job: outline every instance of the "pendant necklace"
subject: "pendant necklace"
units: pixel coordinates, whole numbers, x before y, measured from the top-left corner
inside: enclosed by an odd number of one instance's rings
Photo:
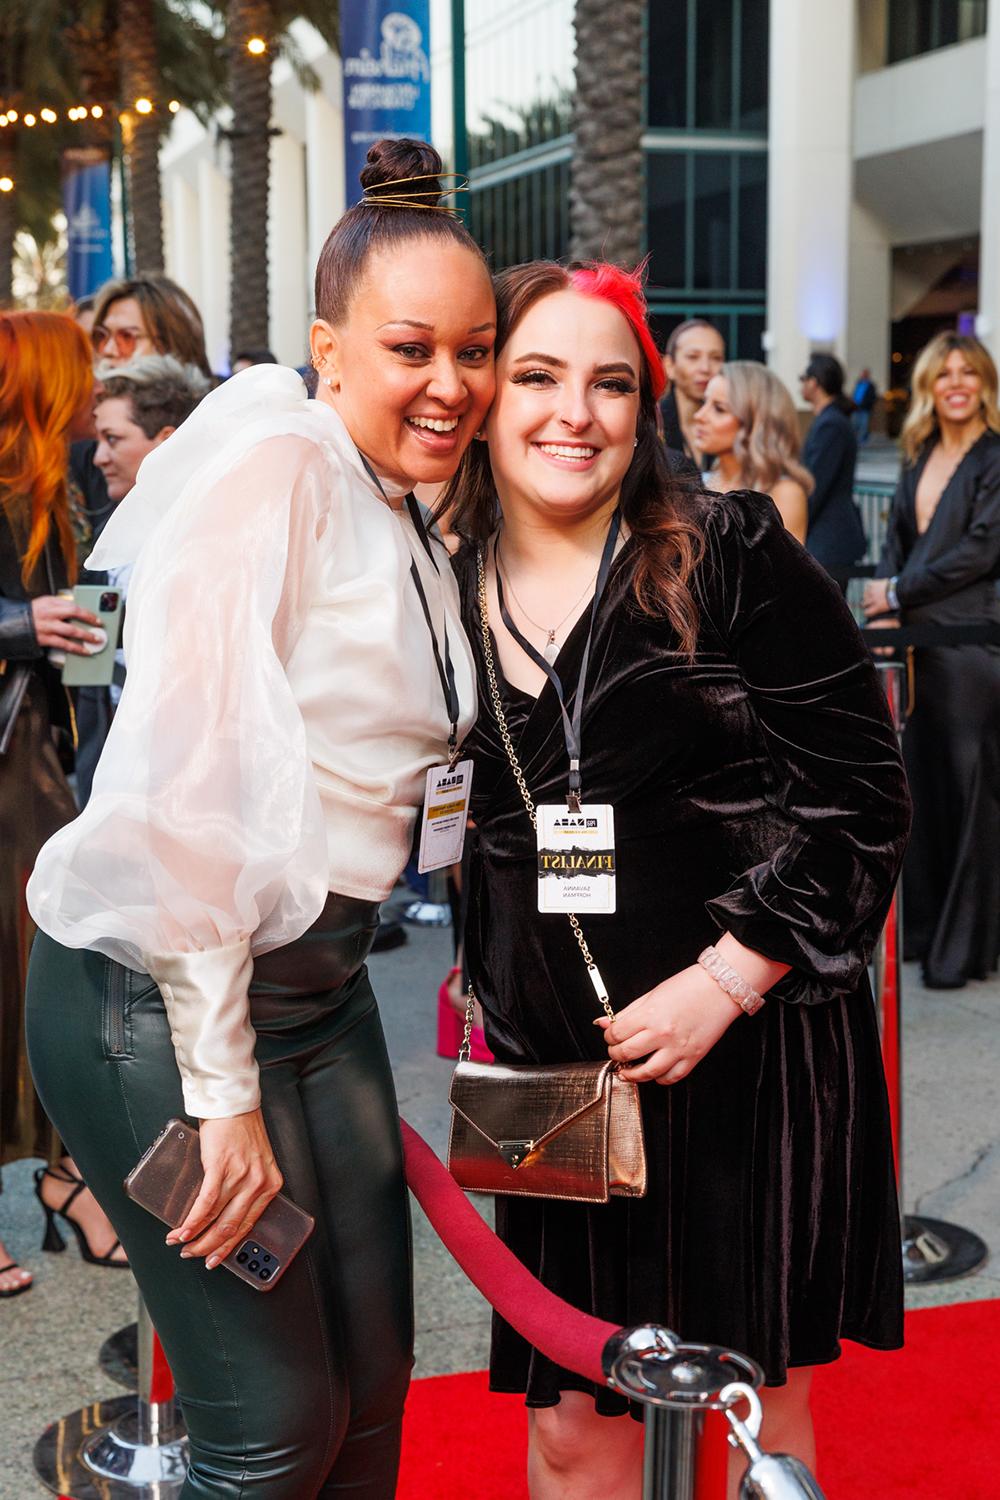
[[[546,661],[553,665],[558,656],[560,647],[556,639],[557,633],[578,607],[589,591],[593,589],[599,570],[599,565],[581,594],[558,623],[552,627],[541,625],[530,616],[516,595],[509,574],[502,564],[498,535],[493,549],[497,568],[502,571],[511,595],[519,611],[532,627],[548,637],[541,653]]]

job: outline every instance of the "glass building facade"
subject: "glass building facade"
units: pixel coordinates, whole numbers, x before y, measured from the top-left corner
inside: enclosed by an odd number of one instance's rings
[[[532,258],[565,256],[569,247],[569,197],[572,148],[571,118],[574,72],[573,0],[465,0],[466,161],[470,179],[470,227],[498,268]]]
[[[890,0],[888,14],[887,62],[891,64],[950,45],[966,41],[986,33],[988,0]]]
[[[732,357],[761,358],[766,286],[768,0],[648,0],[645,31],[644,212],[641,241],[650,259],[648,296],[661,335],[694,313],[708,317],[720,327]],[[470,226],[497,268],[535,257],[565,257],[570,249],[569,207],[574,75],[574,0],[464,0],[466,161],[471,183]]]

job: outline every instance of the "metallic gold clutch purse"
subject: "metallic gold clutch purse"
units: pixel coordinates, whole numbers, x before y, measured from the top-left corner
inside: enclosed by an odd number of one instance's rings
[[[646,1193],[646,1164],[637,1084],[620,1079],[612,1062],[546,1065],[479,1064],[460,1059],[453,1076],[450,1091],[452,1117],[448,1151],[448,1169],[465,1190],[602,1203],[613,1195],[640,1197]]]
[[[613,1061],[539,1065],[474,1064],[469,1060],[475,998],[471,985],[467,997],[464,1036],[449,1094],[452,1111],[447,1166],[460,1185],[469,1191],[604,1203],[612,1196],[644,1197],[647,1187],[646,1159],[638,1086],[620,1076]],[[482,640],[492,703],[508,758],[532,826],[537,814],[511,739],[498,686],[490,634],[484,560],[481,548],[477,562]],[[611,1021],[615,1018],[604,983],[575,914],[566,913],[601,1007]]]

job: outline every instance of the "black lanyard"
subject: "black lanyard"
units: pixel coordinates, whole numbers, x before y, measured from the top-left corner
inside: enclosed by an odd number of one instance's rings
[[[620,530],[620,512],[616,509],[611,522],[601,558],[590,615],[590,622],[576,689],[572,717],[568,714],[562,682],[553,665],[525,638],[512,619],[505,604],[500,568],[495,567],[497,593],[501,616],[507,630],[534,663],[545,672],[556,693],[560,708],[568,757],[570,765],[567,804],[570,812],[579,812],[582,784],[580,769],[582,716],[589,659],[598,609],[606,587]]]
[[[431,641],[435,663],[441,684],[450,727],[448,745],[450,757],[453,761],[457,753],[457,737],[460,706],[448,635],[446,617],[444,623],[444,656],[442,656],[427,597],[415,559],[411,557],[410,574],[418,595]],[[411,492],[404,499],[413,526],[436,573],[440,573],[416,498]],[[388,497],[377,474],[366,457],[358,451],[365,469],[388,503]]]

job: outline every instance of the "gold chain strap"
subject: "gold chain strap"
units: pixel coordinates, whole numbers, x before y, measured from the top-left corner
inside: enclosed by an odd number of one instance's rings
[[[490,635],[488,601],[484,553],[481,547],[477,551],[477,566],[481,632],[491,700],[504,748],[533,828],[537,829],[536,810],[513,744],[502,703]],[[601,1006],[609,1019],[614,1021],[615,1015],[602,979],[576,915],[572,913],[566,913]],[[475,996],[470,984],[466,1010],[466,1024],[460,1057],[469,1045]]]

